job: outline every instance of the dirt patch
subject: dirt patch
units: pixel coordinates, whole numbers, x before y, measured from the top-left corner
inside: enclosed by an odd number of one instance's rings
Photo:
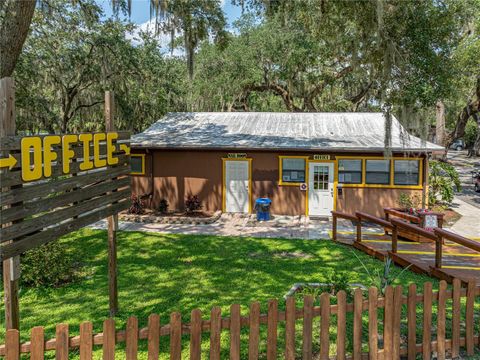
[[[251,253],[250,252],[249,257],[256,258],[279,258],[296,259],[301,258],[305,259],[309,259],[313,257],[311,254],[300,252],[298,251],[294,252],[290,252],[282,251],[280,252],[271,252],[267,253],[259,252]]]
[[[451,209],[448,209],[444,211],[444,225],[446,225],[449,227],[450,227],[462,217],[462,215]]]
[[[147,209],[144,211],[144,215],[152,215],[160,217],[181,217],[202,218],[207,218],[212,217],[214,213],[213,212],[195,211],[191,213],[181,212],[164,212],[164,213],[154,210]]]

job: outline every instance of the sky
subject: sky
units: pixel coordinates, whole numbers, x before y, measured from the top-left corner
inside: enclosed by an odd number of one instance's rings
[[[132,8],[130,20],[134,23],[139,24],[144,24],[150,20],[150,0],[132,0]],[[222,0],[224,12],[227,19],[228,24],[231,25],[233,21],[239,18],[241,14],[241,8],[238,6],[233,6],[230,0]],[[97,0],[97,3],[100,4],[104,11],[106,16],[109,17],[112,15],[111,0]]]

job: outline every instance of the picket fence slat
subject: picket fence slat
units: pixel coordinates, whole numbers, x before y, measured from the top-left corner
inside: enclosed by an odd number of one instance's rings
[[[452,358],[456,358],[459,356],[460,346],[460,328],[461,306],[460,300],[461,282],[459,279],[454,279],[453,282],[452,308],[452,347],[451,351],[452,355]]]
[[[132,316],[128,318],[126,326],[126,360],[137,360],[138,346],[138,322],[137,318]]]
[[[430,360],[431,356],[431,339],[432,307],[432,283],[428,282],[424,284],[423,292],[424,296],[423,303],[423,332],[422,337],[423,359],[426,360]]]
[[[44,331],[43,327],[39,326],[40,327],[36,327],[32,328],[31,333],[30,340],[31,338],[31,353],[30,360],[43,360],[44,358]]]
[[[303,352],[302,350],[303,355],[302,359],[307,360],[312,360],[312,348],[313,326],[313,313],[314,299],[312,295],[308,295],[304,297],[303,318]]]
[[[20,358],[20,335],[18,330],[14,329],[11,329],[6,331],[6,356],[6,360],[19,360]]]
[[[83,322],[80,326],[80,360],[87,360],[92,359],[93,341],[93,324],[90,322]]]
[[[346,292],[342,290],[338,292],[337,297],[337,304],[338,308],[337,317],[337,360],[346,360],[346,350],[345,346],[346,336],[346,307],[347,305]]]
[[[157,314],[151,314],[148,319],[148,360],[158,360],[160,352],[160,342],[159,344],[160,336],[160,316]]]
[[[103,328],[103,360],[114,360],[115,356],[115,346],[116,342],[115,325],[115,321],[112,319],[108,319],[104,321]]]
[[[240,318],[241,318],[240,313],[240,304],[233,304],[230,308],[230,360],[240,360],[240,331],[241,327]]]
[[[201,342],[202,320],[202,315],[200,309],[194,309],[191,313],[191,320],[190,325],[191,323],[190,342],[190,360],[201,360]]]
[[[221,324],[221,307],[215,307],[211,309],[210,338],[210,360],[220,360],[220,346]]]
[[[286,320],[285,329],[285,360],[295,360],[295,316],[296,312],[295,299],[294,297],[289,297],[286,301],[286,309],[285,316]]]
[[[393,343],[393,300],[394,290],[392,286],[388,286],[385,288],[385,292],[384,321],[384,331],[383,335],[384,339],[384,359],[392,359]]]
[[[361,360],[362,340],[362,314],[363,302],[362,293],[361,289],[357,288],[354,292],[354,308],[353,331],[353,360]]]
[[[268,302],[267,327],[267,360],[277,360],[277,349],[278,327],[278,301],[275,299]]]
[[[35,360],[44,359],[46,352],[53,350],[56,360],[68,359],[70,352],[79,355],[80,360],[92,360],[94,345],[102,346],[103,360],[119,358],[117,351],[125,351],[125,359],[132,360],[146,355],[138,353],[144,347],[141,342],[148,346],[148,360],[159,360],[161,336],[168,337],[170,359],[178,360],[182,358],[182,336],[189,337],[190,345],[188,351],[190,360],[199,360],[202,356],[202,333],[210,333],[209,358],[215,360],[222,358],[221,334],[224,329],[230,335],[230,359],[239,360],[241,355],[242,342],[248,343],[248,358],[257,360],[265,357],[270,360],[283,356],[287,359],[297,359],[297,348],[303,359],[331,359],[330,346],[330,334],[331,316],[336,315],[336,346],[336,353],[333,358],[344,360],[369,359],[373,360],[406,358],[414,359],[421,355],[423,359],[431,359],[434,352],[438,359],[445,359],[448,354],[455,358],[464,351],[470,355],[478,345],[480,336],[474,333],[474,307],[476,298],[480,292],[472,281],[462,288],[463,283],[455,278],[450,292],[445,281],[440,282],[438,291],[433,292],[431,283],[424,283],[422,293],[418,293],[416,284],[410,284],[405,295],[401,286],[386,286],[383,297],[376,288],[371,287],[366,295],[360,288],[353,292],[353,302],[347,304],[347,294],[342,290],[334,296],[324,293],[320,295],[320,305],[315,305],[316,298],[310,295],[304,297],[302,307],[296,309],[296,297],[287,297],[284,311],[280,311],[278,300],[269,300],[267,314],[260,314],[261,305],[257,302],[251,303],[248,316],[241,316],[240,304],[231,305],[229,316],[223,318],[219,306],[211,309],[210,318],[203,320],[201,311],[197,308],[191,312],[190,322],[182,325],[181,314],[177,312],[170,314],[170,323],[161,326],[159,315],[153,314],[148,317],[148,326],[138,329],[139,320],[132,316],[127,319],[125,328],[116,330],[114,319],[106,319],[103,324],[103,332],[94,334],[92,322],[80,323],[80,335],[69,337],[69,327],[65,324],[57,324],[54,338],[45,340],[44,327],[31,328],[30,340],[21,344],[18,330],[7,330],[4,344],[0,346],[0,355],[7,360],[20,358],[20,353],[29,354],[29,358]],[[284,325],[285,341],[284,355],[278,353],[278,335]],[[383,311],[383,348],[380,341],[378,311]],[[319,339],[313,339],[315,319],[319,320]],[[303,332],[296,334],[296,320],[302,320]],[[447,318],[451,320],[451,338],[446,337]],[[248,330],[248,340],[239,337],[242,329]],[[448,300],[452,300],[452,313],[446,314]],[[436,309],[436,324],[432,326],[432,309]],[[417,333],[420,326],[422,330],[421,342],[417,343]],[[363,328],[367,329],[368,317],[368,336],[362,336]],[[461,330],[461,322],[465,322],[465,335]],[[125,343],[123,347],[116,348],[116,343]],[[346,344],[353,352],[347,354]],[[266,353],[260,353],[260,349],[266,349]],[[186,348],[183,356],[188,357]],[[260,331],[263,323],[265,331]]]
[[[446,313],[446,298],[445,294],[447,286],[446,282],[442,279],[439,286],[439,293],[437,311],[437,360],[445,360],[446,353],[445,349]]]
[[[378,290],[374,287],[370,287],[368,291],[368,301],[369,305],[368,309],[369,327],[369,360],[377,360],[378,356],[378,319],[377,308]]]
[[[408,326],[408,344],[407,342],[408,350],[408,360],[416,360],[416,331],[417,327],[416,320],[417,319],[416,314],[416,284],[413,283],[408,286],[407,322]]]
[[[181,341],[182,329],[181,314],[177,312],[173,312],[170,317],[170,360],[181,360]]]
[[[393,350],[392,354],[394,359],[398,359],[400,356],[400,346],[401,322],[403,291],[403,287],[399,285],[395,287],[394,292],[394,296],[393,319]]]
[[[329,345],[330,335],[329,331],[330,323],[330,294],[324,293],[320,296],[321,316],[320,341],[320,360],[329,360]]]
[[[467,289],[466,312],[466,351],[468,356],[473,356],[474,352],[474,328],[473,324],[474,320],[474,314],[475,292],[475,281],[469,281]]]
[[[250,305],[249,324],[250,329],[249,334],[249,345],[248,352],[249,350],[248,356],[249,360],[257,360],[259,355],[259,347],[260,325],[260,303],[255,302]]]
[[[58,324],[56,327],[56,348],[55,350],[56,360],[68,360],[69,352],[69,329],[67,324]]]

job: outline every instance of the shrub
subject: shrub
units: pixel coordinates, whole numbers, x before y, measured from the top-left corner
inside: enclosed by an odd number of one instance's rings
[[[440,202],[448,205],[452,202],[454,195],[454,191],[461,191],[461,185],[458,173],[454,167],[448,163],[437,161],[430,161],[429,164],[430,169],[429,172],[429,203],[432,207]]]
[[[168,210],[169,205],[166,199],[161,199],[158,207],[158,211],[161,213],[166,213]]]
[[[401,278],[405,271],[409,269],[412,264],[409,265],[396,274],[392,270],[394,266],[393,260],[387,255],[381,268],[376,267],[373,271],[369,271],[367,267],[363,261],[359,258],[355,251],[352,251],[353,255],[357,258],[363,268],[365,274],[368,278],[370,282],[369,286],[374,286],[384,295],[387,286],[393,285],[396,280]]]
[[[185,208],[187,213],[191,213],[202,208],[200,201],[197,195],[193,195],[195,196],[189,195],[185,202]]]
[[[421,202],[421,197],[417,194],[411,196],[404,192],[402,192],[399,197],[397,203],[401,209],[407,212],[414,213],[417,208],[418,210],[421,206],[422,200]]]
[[[30,287],[56,287],[74,281],[76,277],[77,271],[75,264],[74,257],[65,250],[65,245],[58,241],[54,241],[49,243],[28,251],[21,258],[21,283]]]
[[[144,203],[140,196],[139,196],[132,194],[131,197],[131,205],[127,212],[130,214],[134,214],[139,215],[144,213]]]

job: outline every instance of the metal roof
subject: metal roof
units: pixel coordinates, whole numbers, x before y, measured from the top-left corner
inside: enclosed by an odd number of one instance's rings
[[[383,113],[288,113],[266,112],[185,112],[183,113],[169,113],[143,132],[132,137],[132,146],[138,148],[216,149],[238,149],[261,150],[271,149],[288,150],[380,151],[385,151],[385,117]],[[404,128],[396,118],[392,116],[392,151],[434,151],[444,149],[439,146],[408,134]]]

